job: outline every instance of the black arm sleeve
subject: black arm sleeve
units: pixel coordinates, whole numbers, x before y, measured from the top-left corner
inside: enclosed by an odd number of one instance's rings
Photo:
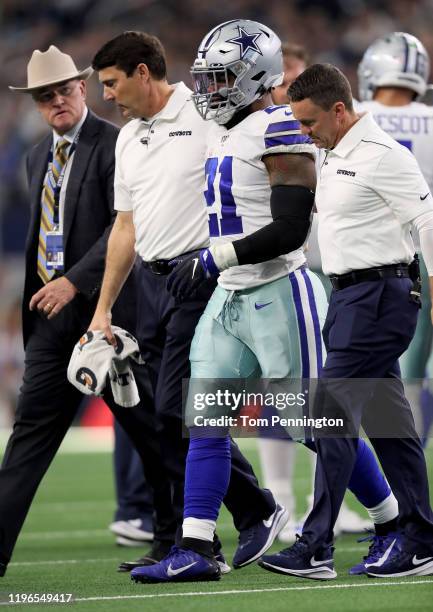
[[[232,242],[240,265],[260,263],[291,252],[301,247],[306,240],[311,222],[311,213],[314,202],[314,193],[305,186],[278,185],[272,187],[270,204],[273,221],[266,226],[242,239]]]

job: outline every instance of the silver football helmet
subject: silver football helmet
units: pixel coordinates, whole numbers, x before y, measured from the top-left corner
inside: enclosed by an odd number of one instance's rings
[[[232,20],[217,26],[207,34],[201,43],[191,72],[194,84],[193,100],[200,115],[206,120],[213,119],[220,124],[226,124],[235,113],[261,97],[272,87],[282,83],[283,75],[283,65],[280,39],[270,28],[257,22],[248,20]]]
[[[427,52],[423,45],[415,36],[402,32],[395,32],[378,39],[368,47],[358,68],[358,82],[359,94],[361,101],[372,100],[376,88],[384,86],[408,88],[417,94],[417,98],[424,95],[430,70],[430,64]]]

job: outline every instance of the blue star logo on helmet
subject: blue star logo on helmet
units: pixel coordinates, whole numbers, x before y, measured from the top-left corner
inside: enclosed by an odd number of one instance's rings
[[[227,42],[231,43],[230,42],[240,46],[240,53],[241,59],[243,58],[249,49],[257,52],[263,55],[262,52],[256,43],[257,39],[261,36],[262,32],[258,32],[249,34],[240,26],[237,26],[238,30],[238,36],[232,39],[228,39]]]

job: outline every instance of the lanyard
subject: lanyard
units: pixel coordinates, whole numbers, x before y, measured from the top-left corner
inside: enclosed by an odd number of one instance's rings
[[[75,150],[76,146],[81,130],[79,130],[69,148],[68,156],[56,183],[52,172],[53,156],[53,148],[50,148],[49,161],[48,179],[53,190],[54,201],[53,222],[54,229],[58,227],[59,223],[59,208],[60,194],[68,162],[70,158]]]

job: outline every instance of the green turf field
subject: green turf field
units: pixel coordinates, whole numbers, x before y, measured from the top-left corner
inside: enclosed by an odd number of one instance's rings
[[[256,612],[297,610],[321,612],[433,610],[433,577],[381,581],[367,578],[352,578],[347,575],[348,568],[360,559],[367,545],[356,543],[356,537],[343,537],[337,541],[336,558],[337,579],[329,582],[308,581],[266,572],[254,564],[241,570],[233,571],[218,582],[152,586],[132,584],[128,574],[116,573],[117,561],[136,557],[140,549],[117,549],[106,527],[111,520],[114,507],[111,461],[111,453],[63,453],[57,457],[34,502],[6,576],[0,580],[0,599],[4,608],[28,610],[36,605],[5,605],[12,593],[73,593],[75,604],[37,604],[38,611],[71,606],[78,610],[157,611]],[[302,500],[309,489],[309,464],[305,449],[300,449],[296,472],[296,493]],[[218,530],[224,544],[224,550],[230,562],[237,538],[225,511],[221,517]],[[256,458],[253,440],[246,440],[247,454],[256,465]],[[433,449],[431,445],[428,454],[431,482],[433,482]],[[300,503],[299,512],[305,510]],[[276,544],[275,551],[283,546]]]

